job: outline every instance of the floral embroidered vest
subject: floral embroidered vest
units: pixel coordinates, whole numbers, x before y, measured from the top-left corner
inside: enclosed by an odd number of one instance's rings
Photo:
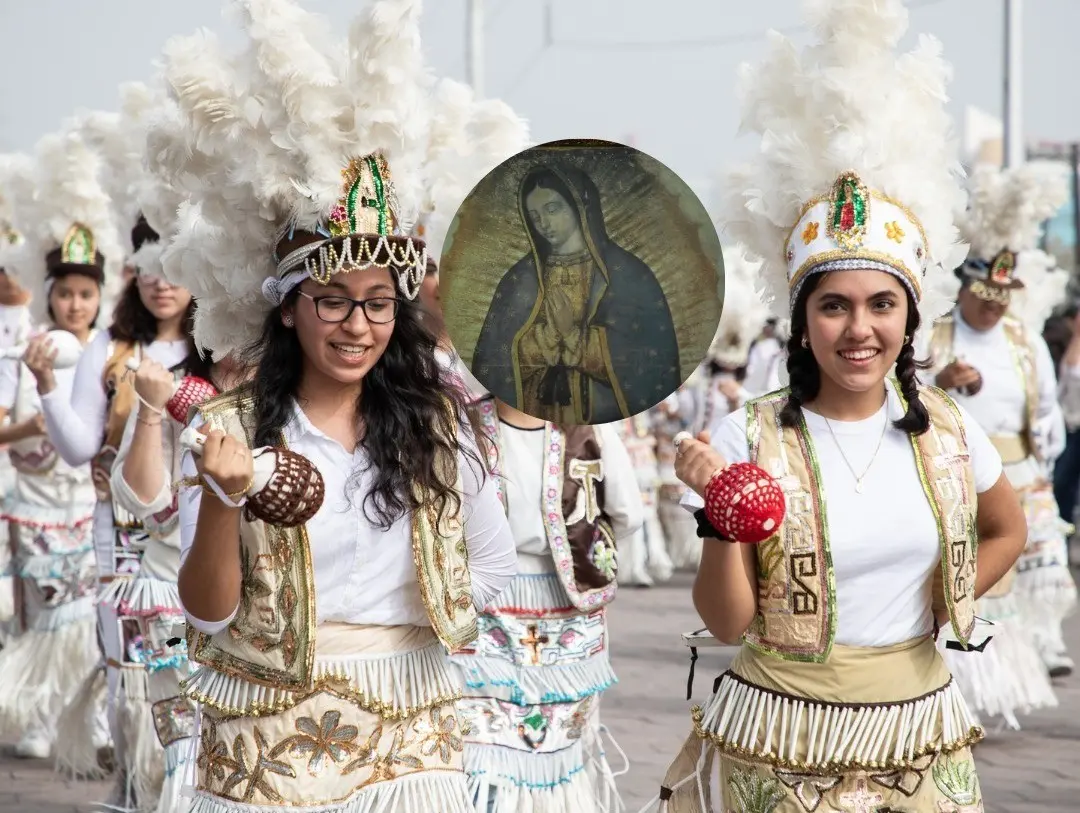
[[[1041,456],[1034,440],[1034,434],[1039,399],[1038,378],[1035,352],[1027,336],[1026,329],[1021,321],[1007,314],[1002,320],[1002,326],[1011,351],[1015,368],[1025,393],[1025,415],[1024,440],[1030,453],[1041,461]],[[955,318],[951,313],[934,322],[930,346],[935,374],[954,360]]]
[[[613,599],[617,590],[617,567],[616,544],[610,521],[604,509],[605,497],[604,485],[605,473],[598,432],[591,426],[575,426],[564,430],[549,422],[544,426],[542,494],[542,511],[545,521],[545,533],[558,575],[573,605],[581,611],[593,610],[606,605]],[[474,405],[473,409],[488,439],[488,467],[497,484],[499,496],[505,510],[510,511],[502,481],[499,459],[500,437],[499,422],[495,401],[489,398]]]
[[[829,539],[829,522],[817,459],[810,434],[801,418],[798,430],[780,426],[780,414],[788,394],[787,388],[747,403],[747,435],[751,460],[775,477],[785,492],[786,515],[779,533],[757,546],[758,612],[743,639],[752,648],[789,660],[819,662],[827,660],[834,641],[837,621],[836,594]],[[920,398],[930,414],[930,430],[910,438],[920,479],[937,525],[941,551],[941,569],[934,579],[934,607],[947,606],[955,636],[966,645],[974,626],[975,553],[977,544],[975,483],[962,420],[954,402],[938,388],[920,387]]]
[[[210,637],[188,626],[189,657],[193,661],[244,682],[295,691],[311,686],[316,644],[316,602],[310,543],[306,527],[284,528],[267,524],[244,514],[240,527],[240,548],[242,572],[241,600],[237,616],[226,629]],[[457,515],[445,519],[440,527],[435,507],[429,499],[426,509],[415,512],[412,521],[412,548],[422,598],[434,631],[447,649],[455,652],[477,637],[477,614],[473,604],[464,527]],[[192,411],[229,434],[253,444],[255,427],[254,404],[249,388],[222,394]],[[447,455],[444,474],[456,479],[456,491],[463,493],[456,455]]]

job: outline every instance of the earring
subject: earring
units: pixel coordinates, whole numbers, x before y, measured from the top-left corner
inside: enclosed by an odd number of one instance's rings
[[[291,329],[294,325],[294,321],[292,315],[284,315],[282,321],[284,326]]]
[[[905,345],[910,344],[911,340],[911,339],[910,335],[905,334],[904,339],[904,343]]]
[[[810,346],[809,341],[806,335],[803,335],[801,341],[801,345],[803,349],[809,349]]]

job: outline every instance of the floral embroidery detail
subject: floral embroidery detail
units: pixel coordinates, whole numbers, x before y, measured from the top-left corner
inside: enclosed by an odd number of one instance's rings
[[[463,743],[460,737],[456,734],[457,722],[453,715],[442,716],[442,709],[434,708],[430,711],[431,731],[422,743],[421,752],[424,756],[432,756],[437,750],[443,763],[449,765],[454,752],[461,753],[463,749]]]
[[[231,757],[226,743],[217,739],[216,724],[211,717],[203,722],[200,740],[201,744],[197,761],[197,765],[206,775],[208,780],[220,782],[224,781],[226,777],[226,771],[234,773],[239,767],[236,761]]]
[[[921,261],[923,258],[925,253],[922,245],[918,245],[915,250],[916,258]]]
[[[287,751],[294,757],[308,756],[308,771],[311,776],[318,777],[326,766],[326,757],[335,763],[342,762],[352,751],[360,731],[353,725],[340,726],[340,712],[333,710],[324,713],[319,724],[312,717],[300,717],[295,723],[298,734],[285,739],[276,746],[271,753],[271,757],[275,757]]]
[[[600,538],[595,541],[590,552],[590,559],[595,567],[608,579],[611,580],[615,578],[617,570],[616,554],[614,548],[608,545],[604,539]]]
[[[566,731],[567,738],[573,740],[580,739],[588,722],[588,718],[594,696],[590,696],[582,701],[567,720],[562,721],[561,725]]]
[[[807,224],[802,233],[801,237],[805,245],[808,245],[817,239],[819,232],[819,225],[816,221],[812,221]]]
[[[242,797],[234,794],[232,798],[245,802],[253,802],[257,790],[268,802],[283,802],[281,795],[271,787],[265,774],[270,773],[290,778],[296,778],[294,770],[288,765],[272,758],[267,753],[269,743],[261,730],[256,726],[253,730],[256,752],[252,767],[248,768],[246,748],[242,735],[238,735],[234,741],[232,754],[235,766],[232,773],[226,780],[220,792],[224,796],[229,796],[233,789],[246,782]]]
[[[905,233],[897,221],[891,221],[885,224],[885,229],[887,238],[897,243],[901,243]]]
[[[949,799],[938,801],[939,813],[981,813],[983,806],[979,797],[977,776],[973,762],[969,759],[961,761],[954,760],[950,755],[945,754],[933,765],[932,773],[936,786]]]
[[[531,713],[518,724],[518,733],[523,742],[531,749],[535,750],[545,741],[548,731],[548,726],[550,721],[551,711],[542,707],[535,707]]]
[[[772,813],[787,794],[779,781],[774,778],[768,778],[754,770],[737,768],[727,779],[736,807],[735,813]]]
[[[365,786],[379,782],[392,780],[397,777],[396,766],[402,766],[416,770],[423,770],[423,762],[417,757],[404,753],[405,749],[412,743],[406,743],[404,737],[404,727],[398,729],[395,733],[390,750],[384,756],[377,759],[373,764],[372,774],[364,784]]]
[[[357,746],[357,757],[342,768],[342,774],[346,775],[354,771],[374,764],[378,758],[377,748],[383,734],[383,727],[380,722],[369,736],[365,743]]]
[[[789,247],[786,252],[785,256],[786,262],[790,264],[794,261],[795,254],[794,249]]]

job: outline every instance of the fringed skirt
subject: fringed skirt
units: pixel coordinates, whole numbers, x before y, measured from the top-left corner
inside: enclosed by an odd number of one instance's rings
[[[203,666],[184,685],[185,694],[199,705],[196,751],[189,774],[192,813],[222,813],[279,809],[347,813],[472,813],[463,764],[463,734],[456,702],[461,685],[431,628],[323,624],[318,627],[318,645],[312,687],[301,693],[256,686]]]
[[[21,503],[13,498],[4,517],[10,532],[12,555],[10,568],[17,583],[17,632],[0,653],[0,732],[18,736],[32,727],[52,741],[58,716],[99,662],[94,595],[96,576],[89,510],[55,509]]]
[[[519,575],[480,618],[480,635],[474,646],[451,659],[464,671],[467,689],[460,708],[467,723],[465,761],[477,813],[614,813],[622,808],[602,742],[603,731],[599,716],[601,694],[616,681],[609,661],[605,609],[583,613],[572,606],[556,574]]]
[[[704,707],[692,710],[693,732],[669,770],[659,797],[645,809],[667,813],[806,813],[835,810],[862,813],[896,810],[942,813],[982,813],[982,796],[969,747],[983,737],[930,637],[886,648],[834,647],[826,664],[784,661],[743,647],[730,669],[717,680],[714,694]]]

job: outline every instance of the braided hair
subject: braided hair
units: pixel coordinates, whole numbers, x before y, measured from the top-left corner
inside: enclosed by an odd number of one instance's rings
[[[824,274],[815,274],[808,278],[801,289],[792,311],[790,336],[787,343],[787,367],[790,391],[780,415],[781,424],[792,429],[800,425],[802,405],[813,401],[819,393],[821,382],[821,371],[810,347],[802,346],[807,327],[807,303],[809,297],[819,284]],[[895,427],[910,434],[919,435],[928,430],[930,424],[929,415],[919,396],[917,371],[929,368],[929,362],[916,360],[913,339],[922,321],[914,299],[905,288],[908,305],[907,321],[905,327],[906,336],[895,364],[895,372],[902,394],[908,405],[905,415],[893,422]]]

